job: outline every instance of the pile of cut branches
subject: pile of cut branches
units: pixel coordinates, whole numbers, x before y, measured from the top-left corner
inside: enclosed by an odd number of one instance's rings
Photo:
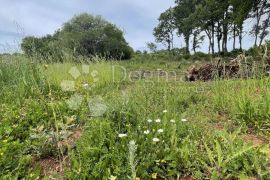
[[[226,79],[245,78],[252,77],[256,74],[254,73],[262,72],[259,70],[263,70],[264,73],[269,71],[270,69],[270,59],[267,55],[267,49],[265,49],[265,54],[261,63],[264,65],[260,65],[260,62],[249,62],[247,57],[243,54],[240,55],[233,59],[229,62],[228,63],[222,62],[222,59],[217,59],[214,63],[210,63],[199,66],[194,66],[196,65],[191,66],[187,71],[186,76],[186,80],[189,81],[207,81],[215,79]]]

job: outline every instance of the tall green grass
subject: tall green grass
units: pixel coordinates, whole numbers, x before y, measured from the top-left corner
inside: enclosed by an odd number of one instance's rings
[[[264,78],[260,79],[241,80],[227,81],[218,81],[213,84],[212,89],[212,96],[210,96],[211,101],[214,109],[224,113],[229,113],[231,117],[233,117],[237,123],[244,123],[251,128],[264,132],[269,135],[270,109],[269,104],[270,100],[270,96],[269,92],[270,88],[269,78]]]
[[[3,97],[0,101],[5,102],[3,101],[7,101],[16,102],[17,100],[20,102],[24,100],[22,99],[28,98],[32,96],[41,92],[43,87],[42,87],[44,83],[43,81],[38,67],[37,64],[31,63],[28,59],[13,57],[11,60],[10,58],[8,62],[3,59],[0,63],[0,89],[1,97]]]

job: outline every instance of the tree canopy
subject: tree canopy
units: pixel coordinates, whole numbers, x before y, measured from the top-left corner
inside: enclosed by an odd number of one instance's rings
[[[244,24],[247,19],[251,19],[254,23],[252,28],[249,29],[249,33],[254,36],[254,46],[261,45],[265,39],[269,35],[270,19],[270,0],[175,0],[175,7],[170,8],[160,15],[159,19],[159,23],[154,30],[154,34],[157,42],[165,42],[170,37],[168,32],[173,35],[174,33],[184,38],[186,45],[186,53],[189,54],[190,50],[190,39],[193,43],[192,48],[195,53],[197,49],[204,39],[204,35],[208,38],[209,46],[209,53],[215,54],[215,47],[218,47],[218,53],[226,53],[228,50],[228,40],[233,38],[233,50],[236,50],[236,40],[239,39],[239,49],[242,50],[242,44]],[[173,15],[169,18],[164,18],[164,14],[168,14],[169,11]],[[174,23],[174,26],[166,25],[171,23],[172,19]]]
[[[64,53],[69,53],[75,56],[97,56],[102,57],[108,59],[129,59],[133,51],[124,38],[123,31],[118,28],[117,26],[105,20],[100,16],[93,16],[85,13],[78,15],[74,16],[71,20],[65,23],[62,28],[57,31],[52,35],[48,35],[44,37],[39,38],[35,37],[27,37],[23,39],[21,46],[22,49],[26,55],[31,56],[38,55],[43,57],[54,56],[60,57]]]

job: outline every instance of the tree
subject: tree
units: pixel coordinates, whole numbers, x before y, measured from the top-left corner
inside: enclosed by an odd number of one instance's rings
[[[156,42],[164,43],[168,47],[168,51],[169,51],[174,48],[173,45],[174,36],[175,26],[175,22],[174,13],[172,8],[170,8],[161,14],[158,20],[159,20],[159,22],[158,26],[154,28],[153,36],[154,35],[156,39]]]
[[[250,33],[255,36],[254,46],[257,46],[258,42],[258,39],[261,31],[262,29],[261,38],[261,43],[267,33],[267,31],[266,31],[269,26],[269,24],[268,26],[269,20],[267,20],[269,17],[268,15],[266,20],[265,22],[264,20],[264,25],[267,25],[263,27],[262,28],[261,22],[265,14],[269,14],[270,12],[270,4],[269,0],[253,0],[253,5],[250,17],[255,19],[256,22],[255,23]]]
[[[103,57],[107,59],[129,59],[133,51],[126,41],[122,31],[114,25],[105,20],[100,16],[94,16],[84,13],[79,15],[75,16],[69,21],[65,23],[61,29],[56,32],[53,36],[40,38],[34,38],[35,41],[26,38],[22,44],[22,48],[27,55],[34,55],[30,49],[29,51],[29,47],[34,47],[34,49],[38,49],[37,53],[48,56],[54,54],[50,48],[58,46],[61,49],[58,51],[66,51],[70,53],[75,56],[81,55],[84,56],[98,56]]]
[[[189,47],[190,37],[194,28],[194,25],[190,18],[189,18],[195,10],[196,1],[194,0],[176,0],[176,6],[174,9],[174,13],[176,25],[178,32],[179,35],[183,35],[185,40],[186,46],[186,53],[189,54],[190,54]]]
[[[259,45],[261,46],[263,42],[263,41],[268,34],[269,36],[269,32],[268,29],[270,26],[270,13],[268,13],[267,17],[262,23],[261,31],[259,35],[260,41]]]
[[[21,48],[25,53],[28,57],[29,56],[35,55],[40,57],[47,58],[54,53],[54,48],[50,46],[51,42],[54,40],[53,36],[49,35],[48,35],[41,38],[37,38],[32,36],[26,37],[22,40],[21,47]]]
[[[194,53],[196,53],[196,49],[199,48],[201,47],[199,46],[203,43],[205,36],[206,35],[200,35],[201,31],[199,28],[193,31],[195,32],[191,33],[193,34],[193,47],[192,45]]]
[[[155,43],[151,42],[148,42],[146,43],[147,47],[150,51],[155,53],[157,51],[157,47]]]
[[[234,32],[235,31],[236,31],[234,35],[235,37],[237,33],[239,37],[239,40],[240,50],[242,50],[243,29],[244,22],[248,17],[253,5],[253,0],[231,0],[229,1],[233,9],[232,12],[232,22],[235,26]],[[234,39],[234,43],[235,45],[235,41]]]
[[[215,24],[218,22],[220,14],[218,7],[219,7],[217,1],[215,0],[202,0],[196,7],[194,13],[190,16],[192,24],[196,26],[200,27],[201,31],[204,31],[207,36],[209,40],[209,54],[212,50],[212,54],[216,53],[215,52],[214,48],[215,46]],[[220,28],[220,25],[217,27]],[[218,45],[220,44],[218,41]],[[219,41],[221,40],[220,38]]]

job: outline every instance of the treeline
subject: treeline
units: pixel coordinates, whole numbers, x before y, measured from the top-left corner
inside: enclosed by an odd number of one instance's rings
[[[178,36],[182,36],[184,38],[186,46],[186,54],[190,54],[190,46],[196,54],[196,51],[207,37],[209,42],[209,53],[215,54],[215,47],[218,47],[218,53],[224,53],[228,52],[228,40],[233,38],[233,50],[238,49],[242,51],[242,42],[244,34],[244,26],[249,27],[248,33],[254,37],[254,46],[261,46],[268,34],[269,36],[270,18],[270,0],[175,0],[175,7],[171,7],[160,15],[159,20],[159,24],[154,29],[153,33],[157,41],[166,45],[169,51],[174,48],[173,41],[174,43],[174,37],[175,31]],[[250,19],[254,24],[245,24],[246,19]],[[193,45],[189,45],[191,41]]]
[[[131,54],[133,53],[133,49],[129,46],[125,39],[121,30],[117,27],[99,16],[94,16],[84,13],[74,17],[69,21],[64,24],[62,28],[56,31],[53,35],[49,35],[40,38],[31,36],[29,37],[25,37],[22,42],[21,48],[26,55],[32,57],[40,57],[44,59],[52,58],[56,61],[62,61],[66,56],[72,55],[73,57],[84,56],[90,57],[97,56],[102,58],[111,59],[127,59],[131,58]]]

